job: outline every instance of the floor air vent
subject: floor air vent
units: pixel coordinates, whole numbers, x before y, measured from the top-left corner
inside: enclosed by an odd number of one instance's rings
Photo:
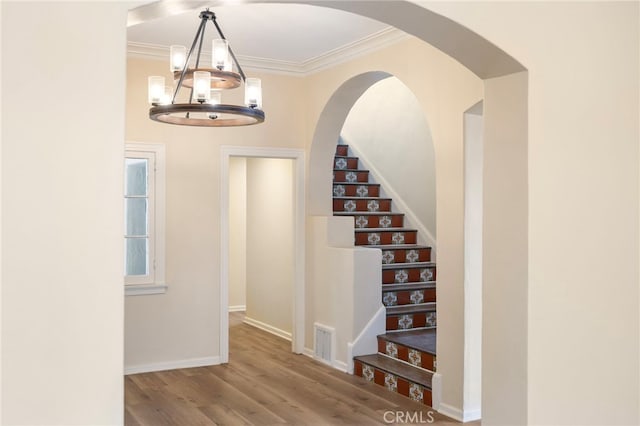
[[[330,365],[333,363],[334,356],[333,351],[334,343],[335,329],[314,322],[315,339],[314,344],[314,354],[316,358]]]

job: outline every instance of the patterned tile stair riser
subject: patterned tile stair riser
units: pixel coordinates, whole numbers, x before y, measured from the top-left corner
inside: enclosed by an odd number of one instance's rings
[[[428,406],[432,406],[432,391],[427,387],[410,381],[406,379],[385,371],[376,368],[355,360],[354,367],[354,374],[363,378],[368,381],[372,382],[385,387],[390,391],[395,392],[410,398],[415,401],[424,404]]]
[[[382,252],[382,298],[387,310],[386,326],[388,333],[378,337],[378,354],[359,356],[354,360],[355,374],[386,388],[427,405],[431,405],[431,376],[435,370],[436,289],[435,285],[436,273],[435,264],[431,262],[431,248],[418,245],[417,230],[404,228],[404,213],[392,212],[392,199],[381,197],[382,190],[379,184],[371,183],[368,171],[359,169],[359,159],[351,154],[348,146],[338,144],[333,164],[333,208],[335,216],[352,216],[355,223],[355,245],[379,248]],[[430,333],[426,347],[421,337],[424,333]]]
[[[420,368],[435,372],[437,363],[435,355],[416,349],[411,348],[401,344],[389,341],[379,337],[378,340],[378,352],[386,355],[392,358],[400,360]]]

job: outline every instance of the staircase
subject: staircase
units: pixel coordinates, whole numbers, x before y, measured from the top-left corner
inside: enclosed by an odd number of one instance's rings
[[[350,156],[348,145],[339,144],[337,148],[334,163],[333,202],[334,216],[354,216],[356,245],[382,249],[382,299],[386,309],[386,333],[378,337],[378,353],[354,358],[354,374],[422,403],[432,406],[431,380],[436,368],[436,265],[431,260],[431,248],[417,244],[417,230],[404,228],[404,214],[391,211],[391,199],[381,197],[380,185],[370,182],[368,170],[360,170],[358,157]]]

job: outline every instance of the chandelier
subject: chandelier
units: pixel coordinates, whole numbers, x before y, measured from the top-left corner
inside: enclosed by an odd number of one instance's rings
[[[222,32],[214,13],[207,9],[199,14],[201,21],[188,54],[185,46],[174,45],[170,46],[170,68],[176,85],[175,89],[165,86],[165,78],[161,76],[149,76],[148,81],[148,101],[152,106],[149,110],[149,118],[160,122],[179,125],[220,127],[253,125],[263,122],[266,117],[262,109],[262,97],[261,80],[257,78],[247,78]],[[211,67],[202,66],[201,57],[205,28],[208,21],[213,22],[220,38],[212,41]],[[244,82],[245,96],[245,105],[222,104],[222,90],[238,88]],[[188,104],[175,102],[182,87],[189,90]],[[189,65],[196,47],[195,65],[192,69]]]

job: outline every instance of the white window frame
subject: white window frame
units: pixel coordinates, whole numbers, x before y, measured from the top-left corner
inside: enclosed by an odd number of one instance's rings
[[[166,293],[167,286],[165,282],[165,194],[166,182],[165,178],[166,162],[166,152],[165,145],[148,143],[129,142],[125,143],[125,158],[144,158],[149,160],[148,179],[149,220],[148,225],[149,249],[149,274],[142,276],[128,276],[124,275],[125,295],[130,296]]]

